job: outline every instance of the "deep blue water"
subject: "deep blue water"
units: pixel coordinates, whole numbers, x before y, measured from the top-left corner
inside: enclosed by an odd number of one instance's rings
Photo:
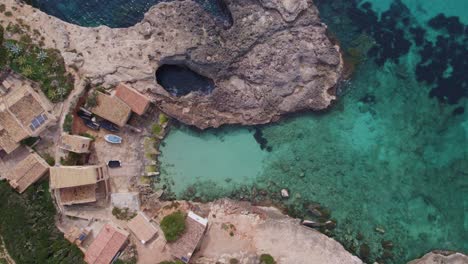
[[[103,25],[115,28],[122,27],[128,27],[133,25],[143,19],[145,13],[154,5],[160,2],[165,2],[161,0],[74,0],[30,0],[32,5],[51,15],[55,16],[65,21],[82,26],[93,27]],[[194,0],[201,5],[209,12],[222,19],[229,18],[223,9],[223,5],[217,0]]]
[[[172,94],[176,96],[183,96],[188,94],[192,92],[198,92],[203,94],[207,94],[211,92],[214,88],[214,82],[210,79],[195,72],[183,65],[170,65],[166,64],[159,67],[156,72],[156,78],[158,83],[167,91]]]
[[[165,141],[162,151],[162,187],[171,187],[178,197],[208,200],[226,196],[252,200],[277,199],[280,188],[289,188],[292,197],[286,203],[297,213],[313,219],[306,207],[313,201],[331,212],[331,218],[337,221],[336,229],[323,231],[342,242],[346,248],[370,263],[376,259],[381,263],[403,263],[434,249],[468,251],[468,103],[467,71],[468,67],[468,1],[464,0],[358,0],[316,0],[323,19],[339,41],[345,54],[348,69],[355,71],[352,79],[342,87],[339,102],[328,113],[320,115],[305,115],[254,130],[247,128],[213,130],[202,133],[194,132],[185,127],[175,128]],[[147,9],[157,1],[139,0],[83,1],[35,0],[36,6],[67,21],[85,26],[107,25],[117,27],[132,25],[140,20]],[[216,15],[216,5],[211,1],[203,1],[205,8]],[[271,191],[267,197],[258,196],[259,189]],[[258,150],[253,150],[254,138],[258,143]],[[392,241],[393,247],[389,249],[387,241]],[[375,228],[384,229],[385,233],[378,232]]]

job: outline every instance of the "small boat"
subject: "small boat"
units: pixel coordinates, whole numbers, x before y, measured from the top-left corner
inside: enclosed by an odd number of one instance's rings
[[[105,135],[104,139],[108,142],[114,144],[118,144],[122,143],[122,138],[116,135],[110,134],[106,135]]]

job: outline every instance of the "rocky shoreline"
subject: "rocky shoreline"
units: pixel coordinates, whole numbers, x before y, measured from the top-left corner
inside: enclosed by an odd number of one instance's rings
[[[342,75],[343,63],[339,49],[327,36],[327,26],[321,22],[317,10],[310,1],[260,1],[246,0],[225,2],[235,22],[227,30],[225,24],[214,18],[195,2],[186,0],[160,3],[149,10],[141,22],[132,27],[113,29],[105,26],[86,28],[66,23],[25,5],[19,7],[18,12],[24,14],[21,19],[44,36],[46,46],[60,50],[68,66],[76,70],[80,75],[96,84],[111,86],[121,82],[131,83],[133,87],[151,96],[156,104],[167,114],[183,122],[200,128],[217,127],[224,124],[238,124],[249,125],[273,122],[286,114],[301,111],[326,109],[336,97],[334,91]],[[200,74],[213,80],[216,87],[211,94],[205,95],[194,93],[179,97],[172,95],[156,82],[155,74],[158,67],[166,64],[181,64]],[[7,0],[11,5],[15,0]]]
[[[227,1],[235,21],[243,21],[239,25],[235,23],[230,29],[229,34],[223,32],[225,27],[217,22],[191,1],[180,1],[160,4],[149,10],[143,21],[132,27],[123,29],[111,29],[107,27],[85,28],[66,23],[14,0],[6,0],[6,6],[18,6],[13,19],[18,18],[45,37],[44,42],[46,46],[60,50],[68,66],[76,71],[79,77],[88,79],[95,84],[113,85],[119,82],[131,83],[134,87],[151,96],[156,104],[165,112],[183,122],[200,128],[217,127],[223,124],[256,124],[276,121],[284,114],[306,110],[319,110],[327,108],[335,97],[333,90],[341,76],[343,64],[338,47],[333,45],[326,36],[326,26],[319,21],[317,11],[308,0],[292,2],[287,0],[261,1],[246,0],[240,1]],[[278,228],[303,237],[293,242],[320,249],[327,263],[362,263],[359,259],[349,253],[337,242],[316,231],[304,232],[298,221],[278,213],[272,208],[263,208],[268,214],[253,214],[253,222],[264,216],[271,233]],[[215,91],[207,96],[192,94],[182,97],[172,96],[155,82],[156,67],[166,63],[183,63],[194,70],[213,79],[217,85]],[[208,206],[219,217],[228,210],[228,217],[241,218],[247,214],[244,206],[256,210],[247,203],[220,201],[199,206]],[[443,254],[439,252],[431,252],[420,259],[409,262],[414,264],[431,263],[468,263],[468,257],[460,253]],[[279,240],[268,247],[272,250],[278,250],[287,263],[291,263],[292,252]],[[302,252],[305,260],[319,258],[318,253],[313,250]],[[189,14],[182,19],[177,10],[182,8]],[[236,34],[242,34],[241,40],[229,39]],[[241,31],[246,28],[255,28],[254,33]],[[207,261],[198,263],[216,263],[205,256]],[[216,241],[213,237],[209,244],[214,245]],[[191,24],[184,20],[201,22]],[[260,244],[266,241],[255,241]],[[305,242],[312,240],[310,245]]]

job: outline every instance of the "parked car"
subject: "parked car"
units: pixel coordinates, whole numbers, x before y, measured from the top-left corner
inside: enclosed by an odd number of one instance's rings
[[[90,128],[94,130],[99,130],[100,127],[99,124],[96,123],[91,121],[92,120],[84,120],[85,125]]]
[[[110,160],[107,162],[107,166],[110,168],[116,168],[121,167],[121,161],[119,160]]]
[[[111,132],[119,132],[120,130],[118,126],[113,123],[106,120],[101,120],[97,122],[100,124],[99,125],[103,128]]]

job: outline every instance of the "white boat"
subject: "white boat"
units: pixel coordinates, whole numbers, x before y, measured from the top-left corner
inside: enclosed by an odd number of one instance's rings
[[[104,139],[108,142],[114,144],[118,144],[122,143],[122,138],[116,135],[110,134],[106,135],[105,134]]]

